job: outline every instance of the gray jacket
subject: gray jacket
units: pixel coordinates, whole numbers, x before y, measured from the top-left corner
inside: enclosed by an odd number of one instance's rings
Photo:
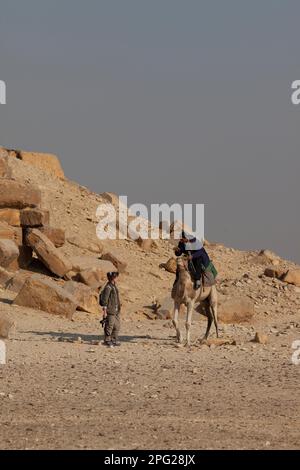
[[[101,295],[102,305],[102,306],[107,308],[107,313],[110,314],[116,314],[120,312],[120,308],[121,306],[120,304],[119,293],[118,289],[116,285],[110,282],[108,282],[104,288],[104,289]]]

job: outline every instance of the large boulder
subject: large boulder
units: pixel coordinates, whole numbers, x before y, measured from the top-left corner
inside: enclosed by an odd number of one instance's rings
[[[0,266],[4,267],[4,268],[9,266],[13,261],[17,259],[19,255],[19,251],[17,246],[13,240],[5,239],[0,239]]]
[[[72,295],[73,295],[76,300],[78,305],[77,309],[83,311],[90,313],[99,314],[100,312],[98,293],[91,288],[86,285],[82,283],[70,280],[64,284],[64,289],[68,291]]]
[[[31,185],[26,184],[15,180],[3,178],[1,179],[0,192],[0,208],[15,208],[22,209],[26,207],[36,207],[40,205],[41,201],[41,191]]]
[[[17,245],[21,245],[22,244],[23,236],[22,229],[19,227],[13,227],[9,225],[5,222],[0,222],[0,239],[9,239],[14,240]]]
[[[111,271],[115,271],[115,266],[109,261],[100,259],[100,260],[91,256],[75,256],[70,259],[70,260],[73,266],[73,271],[78,272],[87,271],[85,270],[96,268],[100,270],[106,274],[106,273]]]
[[[56,228],[46,225],[44,226],[39,228],[40,231],[49,238],[52,242],[57,248],[63,246],[65,242],[65,232],[64,230],[60,228]]]
[[[41,279],[38,275],[34,274],[28,279],[26,281],[15,299],[13,303],[16,305],[28,307],[34,309],[41,310],[49,313],[63,316],[71,319],[77,307],[77,302],[75,298],[56,282],[50,279]]]
[[[0,211],[0,222],[5,222],[10,225],[13,226],[19,227],[20,225],[20,210],[11,208],[1,208]]]
[[[40,230],[36,229],[32,229],[27,232],[26,239],[27,244],[32,248],[38,257],[49,270],[53,273],[62,278],[66,273],[72,269],[72,265],[68,258],[65,257],[55,246]]]
[[[59,160],[57,156],[52,154],[45,153],[29,152],[20,150],[17,156],[23,161],[44,171],[48,173],[52,176],[62,179],[64,179],[64,173]]]
[[[225,323],[238,323],[248,321],[253,317],[254,313],[254,302],[250,298],[246,297],[230,297],[222,295],[219,295],[218,300],[218,321]]]
[[[49,223],[50,215],[48,210],[44,210],[36,208],[26,208],[20,212],[20,225],[23,227],[39,227],[45,225],[49,225]]]
[[[288,270],[287,272],[282,278],[283,281],[293,285],[300,286],[300,269],[291,269],[293,270]]]
[[[87,269],[82,271],[76,274],[76,280],[92,288],[93,289],[98,289],[107,281],[107,277],[105,272],[101,269],[95,268],[89,268]]]
[[[110,261],[115,267],[119,273],[123,273],[126,271],[127,265],[124,261],[120,260],[117,256],[114,255],[110,252],[106,252],[108,253],[104,253],[101,257],[101,261],[102,260]]]

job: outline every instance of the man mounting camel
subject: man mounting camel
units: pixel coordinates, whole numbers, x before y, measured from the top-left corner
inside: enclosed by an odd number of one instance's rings
[[[175,251],[176,256],[186,255],[188,258],[188,268],[191,275],[194,281],[194,289],[197,290],[201,285],[201,279],[205,272],[205,277],[211,280],[211,284],[213,284],[214,279],[217,274],[208,254],[200,241],[195,237],[182,230],[181,238]],[[178,270],[177,269],[175,284],[178,279]]]
[[[204,313],[207,318],[207,328],[203,340],[208,338],[212,322],[214,322],[218,338],[217,307],[217,292],[215,284],[215,278],[217,272],[206,251],[200,242],[194,237],[182,230],[182,237],[174,253],[178,256],[177,264],[176,277],[172,290],[172,297],[174,301],[174,309],[173,324],[176,330],[177,340],[180,344],[182,341],[182,336],[179,327],[179,314],[180,306],[184,304],[187,308],[186,325],[186,345],[190,345],[190,330],[193,311],[195,303],[199,303],[199,307],[203,307]],[[200,293],[196,292],[201,285]]]

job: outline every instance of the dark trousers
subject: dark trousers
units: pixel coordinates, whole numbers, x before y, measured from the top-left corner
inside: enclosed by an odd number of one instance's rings
[[[105,323],[104,334],[105,332],[105,341],[108,342],[113,341],[117,341],[120,329],[120,314],[118,313],[112,314],[108,313],[107,315],[107,319]]]

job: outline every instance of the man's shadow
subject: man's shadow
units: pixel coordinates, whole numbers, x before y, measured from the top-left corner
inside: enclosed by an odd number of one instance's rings
[[[31,331],[33,330],[25,332],[39,336],[48,336],[53,339],[58,341],[65,342],[77,342],[79,337],[83,343],[89,344],[93,344],[104,341],[104,335],[101,331],[98,335],[90,335],[78,333],[67,333],[51,331],[43,331],[45,332],[37,331]],[[152,340],[157,338],[153,338],[148,335],[135,335],[131,336],[127,335],[121,335],[118,339],[122,342],[129,343],[127,342],[134,343],[139,343],[135,340],[144,339]]]

